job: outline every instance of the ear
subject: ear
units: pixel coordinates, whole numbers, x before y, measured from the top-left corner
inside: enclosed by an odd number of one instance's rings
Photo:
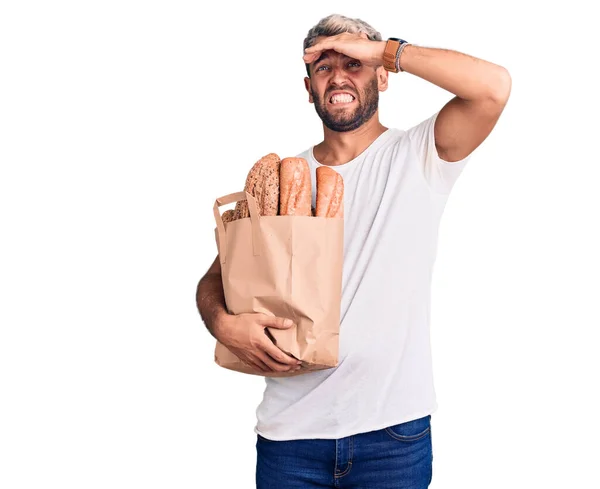
[[[310,78],[306,77],[304,77],[304,79],[305,87],[309,95],[309,103],[314,103],[312,96],[312,94],[310,88]]]
[[[379,91],[383,91],[387,90],[388,86],[388,79],[389,73],[383,66],[379,66],[376,70],[376,74],[378,83],[378,87]]]

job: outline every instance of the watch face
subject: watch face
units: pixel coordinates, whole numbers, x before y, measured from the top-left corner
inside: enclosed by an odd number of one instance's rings
[[[391,37],[387,39],[397,41],[401,43],[408,42],[404,40],[399,38]]]

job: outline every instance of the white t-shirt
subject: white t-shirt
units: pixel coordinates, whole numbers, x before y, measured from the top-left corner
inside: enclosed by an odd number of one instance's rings
[[[347,163],[331,167],[343,176],[344,184],[344,252],[339,344],[339,363],[337,367],[285,378],[265,377],[266,385],[262,401],[256,410],[257,422],[254,431],[267,439],[286,440],[309,438],[335,439],[379,429],[426,416],[438,409],[433,382],[430,337],[430,286],[436,254],[438,226],[450,191],[471,155],[458,162],[446,162],[438,156],[434,141],[434,123],[438,113],[407,130],[388,128],[361,154]],[[313,207],[316,202],[316,168],[322,165],[314,159],[313,146],[296,156],[306,159],[311,169]]]

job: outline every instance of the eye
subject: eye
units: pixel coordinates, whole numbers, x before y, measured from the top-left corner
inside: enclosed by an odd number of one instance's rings
[[[360,62],[356,61],[352,61],[347,64],[349,65],[353,65],[353,64],[359,67],[361,66]],[[321,65],[314,71],[321,71],[321,68],[328,68],[328,66],[326,65]]]

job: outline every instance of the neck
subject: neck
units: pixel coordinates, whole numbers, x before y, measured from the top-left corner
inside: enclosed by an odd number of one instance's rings
[[[388,129],[380,123],[376,112],[369,121],[358,128],[354,130],[346,132],[335,132],[324,125],[324,141],[314,146],[313,151],[315,159],[321,164],[331,166],[342,165],[354,159],[362,153],[384,132]]]

